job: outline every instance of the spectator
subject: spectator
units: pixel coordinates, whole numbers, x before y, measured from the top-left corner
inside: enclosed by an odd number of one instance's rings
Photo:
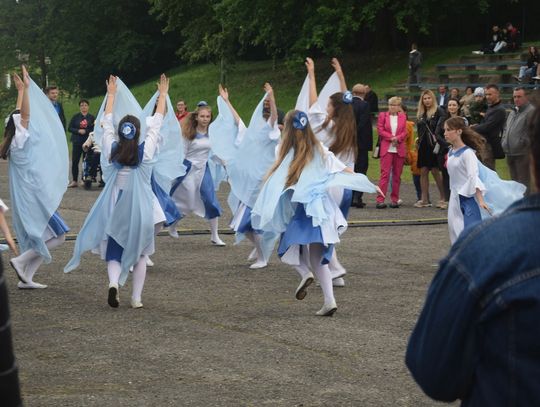
[[[450,89],[450,98],[453,98],[458,100],[459,102],[460,95],[460,91],[459,89],[454,87]]]
[[[407,155],[406,159],[405,164],[410,166],[413,181],[416,193],[416,197],[417,201],[421,199],[420,170],[417,165],[417,160],[418,154],[416,149],[416,145],[414,135],[414,122],[407,119],[407,136],[406,141]],[[407,106],[401,103],[400,109],[407,117]]]
[[[529,77],[534,79],[533,77],[537,76],[537,71],[540,60],[540,55],[536,46],[530,46],[528,51],[528,55],[527,64],[520,67],[519,75],[514,77],[517,81],[521,82],[524,77]]]
[[[441,107],[445,109],[446,109],[447,104],[449,99],[448,88],[446,85],[441,84],[438,89],[437,104]]]
[[[373,148],[373,134],[370,116],[370,108],[369,103],[361,98],[361,95],[365,93],[365,88],[362,84],[357,84],[352,87],[353,101],[352,105],[356,121],[357,148],[358,148],[354,171],[359,173],[366,174],[368,169],[369,159],[369,153]],[[353,191],[352,206],[359,208],[365,207],[365,204],[362,199],[364,197],[362,192]]]
[[[175,115],[179,122],[181,122],[189,113],[187,106],[184,100],[180,99],[176,104],[176,111]]]
[[[465,95],[459,100],[459,103],[461,107],[460,112],[463,117],[469,118],[470,116],[470,106],[471,104],[474,100],[474,91],[473,87],[469,86],[468,86],[465,91]]]
[[[429,200],[429,173],[431,172],[436,182],[440,196],[438,207],[445,206],[445,199],[442,179],[438,167],[438,153],[441,147],[437,142],[436,134],[442,134],[443,125],[445,114],[444,110],[436,105],[435,96],[431,90],[424,90],[421,94],[417,111],[418,149],[418,166],[421,171],[421,181],[422,199],[415,203],[414,206],[420,208],[433,206]]]
[[[470,115],[468,119],[470,125],[477,124],[481,123],[483,120],[488,107],[487,103],[485,99],[485,92],[483,88],[477,87],[473,93],[474,99],[469,108]]]
[[[103,187],[105,185],[103,179],[103,175],[101,171],[100,164],[101,150],[99,144],[95,143],[94,137],[94,133],[92,131],[88,137],[86,141],[82,146],[85,156],[83,163],[83,176],[84,186],[88,191],[91,187],[92,183],[97,181],[97,176],[99,170],[100,176],[99,187]]]
[[[47,96],[53,105],[55,109],[59,116],[61,122],[64,129],[66,129],[66,121],[64,112],[62,104],[58,101],[59,91],[58,87],[56,86],[50,86],[45,89],[45,92]]]
[[[406,356],[406,363],[414,378],[426,394],[434,399],[448,402],[460,399],[465,406],[536,406],[540,397],[537,374],[540,370],[540,325],[537,320],[540,313],[540,256],[536,253],[540,243],[540,194],[535,194],[518,201],[500,215],[464,231],[443,260],[429,288],[424,306],[409,341]],[[530,133],[532,166],[536,186],[540,189],[540,112],[536,110],[531,117]]]
[[[380,174],[379,187],[381,191],[377,196],[377,209],[383,209],[387,207],[384,202],[385,198],[382,194],[386,195],[390,175],[392,175],[392,187],[390,208],[399,208],[399,194],[401,179],[401,175],[406,155],[406,147],[405,142],[407,135],[406,123],[407,119],[405,114],[400,112],[401,102],[401,97],[393,97],[388,100],[389,111],[379,114],[377,128],[380,141]]]
[[[79,106],[80,111],[78,114],[74,115],[69,124],[69,131],[71,132],[72,154],[72,181],[67,187],[72,188],[78,186],[79,165],[82,156],[84,160],[83,144],[87,141],[88,136],[94,129],[94,123],[95,119],[94,116],[89,113],[89,102],[85,99],[80,99]]]
[[[368,102],[370,107],[370,112],[373,118],[379,111],[379,107],[378,96],[371,88],[369,84],[366,84],[364,90],[365,88],[365,93],[364,100]]]
[[[507,117],[503,134],[502,143],[503,149],[507,157],[507,161],[510,172],[511,179],[521,183],[527,187],[527,194],[530,186],[530,144],[527,131],[528,125],[528,120],[534,110],[533,106],[529,103],[526,91],[522,88],[516,88],[513,93],[514,108]]]
[[[514,51],[518,50],[521,45],[520,33],[518,29],[510,22],[506,23],[508,41],[507,48],[508,51]]]
[[[506,112],[501,102],[498,85],[492,84],[486,86],[485,94],[488,107],[483,122],[474,126],[474,130],[484,137],[487,140],[484,157],[484,164],[489,168],[495,171],[495,160],[505,158],[501,143],[501,135],[506,119]]]
[[[418,85],[420,82],[420,70],[422,62],[422,54],[418,51],[416,42],[411,45],[411,50],[409,53],[409,62],[408,66],[409,70],[409,89],[412,91],[418,90]]]
[[[500,31],[500,41],[495,45],[494,49],[494,53],[505,52],[507,47],[508,35],[506,27],[503,27]]]
[[[448,118],[455,117],[459,116],[459,102],[457,98],[455,98],[451,97],[448,102],[447,107]]]

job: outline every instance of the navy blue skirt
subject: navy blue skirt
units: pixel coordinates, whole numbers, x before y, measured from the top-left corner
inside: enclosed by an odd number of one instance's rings
[[[463,215],[464,223],[464,230],[468,229],[481,221],[481,215],[479,206],[474,197],[466,197],[459,194],[460,208]]]
[[[343,196],[340,204],[339,207],[345,219],[347,219],[348,215],[351,205],[353,192],[349,189],[344,189],[343,194]]]
[[[57,211],[55,211],[49,220],[48,225],[53,231],[57,236],[63,235],[63,234],[67,233],[70,229],[69,227]]]
[[[286,253],[290,246],[297,244],[300,245],[308,245],[314,243],[321,243],[324,247],[322,264],[328,264],[332,256],[334,245],[332,244],[325,246],[320,226],[314,227],[312,223],[312,219],[306,215],[305,209],[303,204],[298,204],[296,208],[295,213],[287,227],[286,231],[281,234],[280,242],[278,248],[278,254],[280,258]]]
[[[151,184],[152,190],[158,201],[166,217],[165,226],[169,226],[175,223],[183,217],[172,199],[159,185],[156,181],[152,173],[151,180]]]

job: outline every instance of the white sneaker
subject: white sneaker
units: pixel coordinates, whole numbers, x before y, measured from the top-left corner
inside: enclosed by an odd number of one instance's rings
[[[332,282],[333,287],[344,287],[345,285],[345,281],[344,279],[340,277],[340,278],[333,279]]]
[[[131,299],[131,306],[134,310],[135,309],[143,308],[143,306],[142,302]]]
[[[154,265],[154,263],[149,256],[146,256],[146,266],[149,267],[153,267]]]
[[[265,261],[258,261],[254,263],[248,268],[253,269],[258,269],[267,267],[267,262]]]
[[[304,276],[301,281],[295,292],[295,298],[298,300],[303,300],[307,294],[307,287],[312,284],[314,280],[314,275],[310,272]]]
[[[25,283],[21,281],[19,281],[17,286],[18,286],[19,289],[44,289],[48,287],[47,285],[42,284],[32,281],[27,282],[29,283]]]
[[[226,246],[226,243],[224,242],[218,237],[217,240],[211,240],[211,243],[215,246]]]
[[[533,76],[532,79],[535,80],[540,80],[540,76]]]
[[[178,238],[179,236],[176,227],[170,226],[168,228],[168,234],[172,237],[174,238]]]
[[[327,316],[331,317],[337,310],[337,306],[335,302],[335,300],[333,303],[329,304],[324,304],[322,308],[318,311],[316,313],[317,316]]]
[[[247,259],[249,261],[255,260],[257,257],[257,250],[255,247],[250,253]]]
[[[28,281],[25,275],[25,272],[26,264],[24,264],[18,260],[18,256],[14,258],[10,259],[10,264],[13,269],[14,269],[20,282],[24,283],[28,283]]]

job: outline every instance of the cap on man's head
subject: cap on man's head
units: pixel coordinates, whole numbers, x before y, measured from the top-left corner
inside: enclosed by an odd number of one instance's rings
[[[484,88],[480,87],[477,87],[474,91],[474,96],[481,96],[483,97],[485,93]]]

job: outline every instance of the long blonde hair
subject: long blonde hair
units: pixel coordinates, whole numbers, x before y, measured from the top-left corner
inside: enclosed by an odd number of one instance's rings
[[[282,134],[282,139],[277,159],[267,174],[266,179],[270,177],[277,169],[281,164],[291,149],[294,149],[294,156],[289,168],[285,186],[287,188],[297,183],[303,170],[307,164],[309,164],[314,157],[315,150],[318,149],[321,154],[323,153],[321,145],[315,136],[309,124],[302,130],[294,128],[293,123],[294,116],[300,111],[291,109],[286,115],[284,121],[284,128]]]
[[[425,114],[427,118],[429,118],[433,116],[437,111],[438,106],[437,103],[436,98],[434,94],[431,90],[427,89],[429,90],[425,90],[421,93],[420,98],[418,105],[417,112],[417,119],[421,119],[424,115]],[[430,95],[432,99],[433,103],[430,109],[426,111],[426,109],[423,103],[423,98],[426,94]]]
[[[198,123],[197,121],[198,113],[203,110],[208,110],[211,115],[212,120],[212,111],[210,106],[206,105],[204,106],[200,106],[193,112],[189,113],[185,119],[182,124],[182,133],[185,138],[191,141],[195,139],[196,135],[196,130]]]

